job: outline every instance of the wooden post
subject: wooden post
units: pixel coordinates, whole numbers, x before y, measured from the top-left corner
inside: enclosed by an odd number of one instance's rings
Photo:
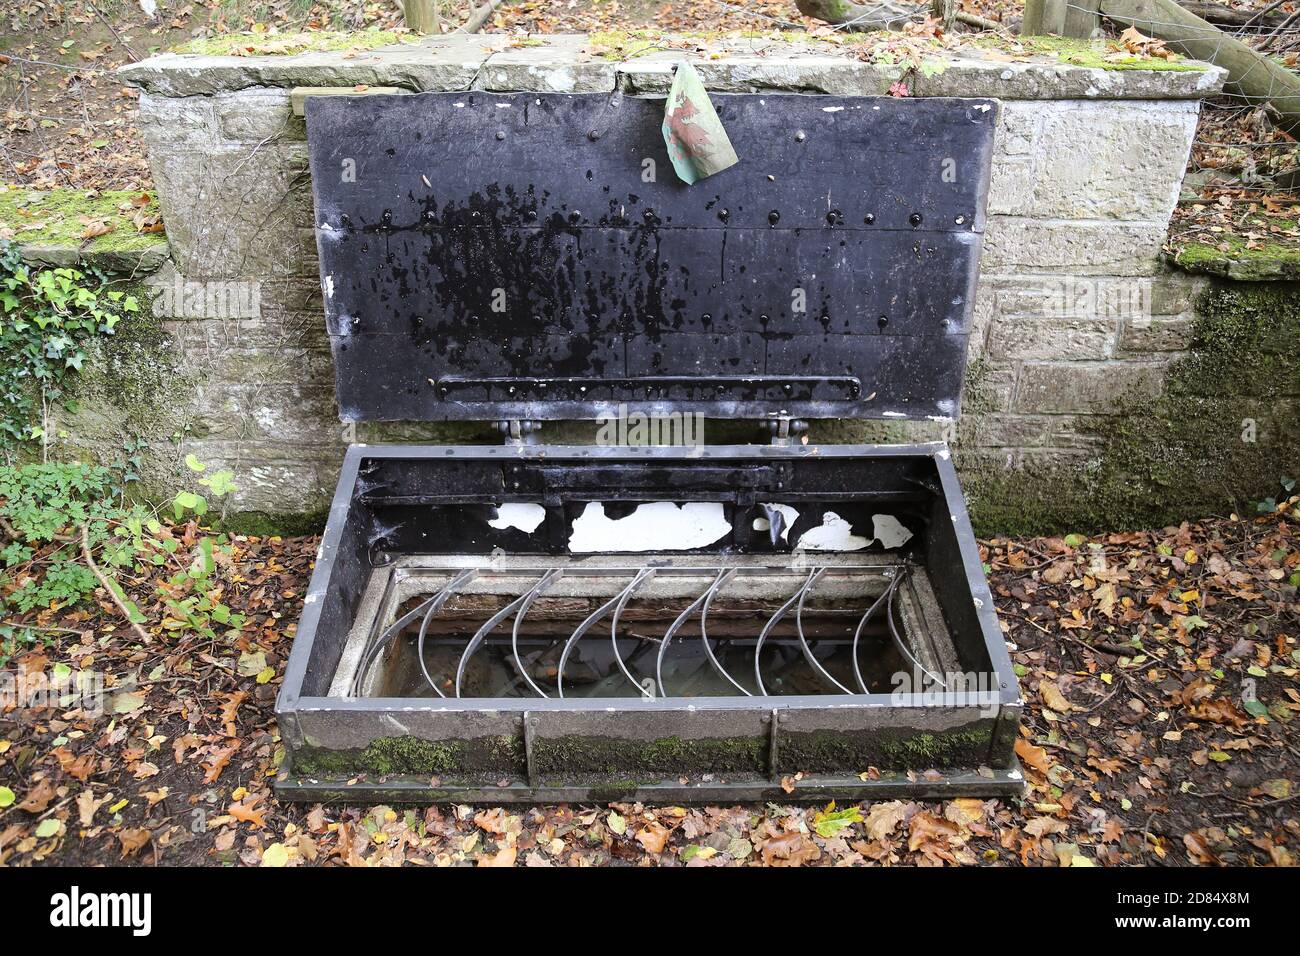
[[[400,0],[403,10],[406,25],[415,32],[423,34],[438,34],[442,32],[441,23],[438,14],[438,0]]]
[[[941,22],[944,31],[947,32],[951,30],[957,14],[957,0],[931,0],[930,9],[930,15]]]
[[[1101,0],[1026,0],[1024,17],[1021,31],[1023,35],[1041,35],[1052,34],[1081,39],[1091,38],[1094,32],[1099,26],[1099,8]]]
[[[1066,0],[1064,22],[1062,34],[1067,37],[1083,39],[1091,39],[1100,26],[1099,8],[1101,0]]]

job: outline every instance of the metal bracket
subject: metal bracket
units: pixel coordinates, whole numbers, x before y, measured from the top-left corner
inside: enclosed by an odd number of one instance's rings
[[[542,423],[537,421],[518,420],[497,421],[497,427],[504,437],[504,444],[511,446],[518,446],[538,444],[539,440],[537,433],[542,428]]]
[[[771,437],[770,444],[776,446],[790,446],[794,437],[808,432],[808,423],[801,420],[793,420],[787,416],[766,421],[766,426]]]

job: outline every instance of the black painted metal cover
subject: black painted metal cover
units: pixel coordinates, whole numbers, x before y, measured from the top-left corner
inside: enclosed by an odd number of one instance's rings
[[[663,99],[604,95],[463,93],[309,98],[306,109],[322,279],[343,420],[593,419],[623,403],[641,411],[696,411],[719,417],[954,417],[958,415],[997,109],[993,100],[748,94],[713,96],[741,163],[689,188],[675,178],[662,137]]]

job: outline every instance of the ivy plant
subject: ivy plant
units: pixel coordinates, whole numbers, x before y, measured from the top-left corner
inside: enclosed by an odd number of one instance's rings
[[[45,438],[42,421],[38,421],[37,410],[55,402],[70,405],[66,387],[71,376],[81,369],[87,357],[86,346],[96,337],[110,335],[125,314],[140,311],[136,298],[111,287],[107,277],[94,269],[87,272],[71,268],[34,269],[28,266],[14,243],[0,239],[0,446]]]

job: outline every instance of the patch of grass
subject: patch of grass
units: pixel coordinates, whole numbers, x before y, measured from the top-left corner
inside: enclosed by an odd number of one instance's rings
[[[151,195],[146,203],[136,204],[143,194],[131,191],[95,191],[64,189],[44,191],[15,186],[0,185],[0,237],[6,237],[20,245],[81,247],[88,252],[145,249],[164,240],[163,233],[140,234],[132,219],[142,208],[154,215],[157,211],[156,199]],[[89,224],[103,222],[113,228],[105,234],[89,239],[83,238]]]
[[[415,42],[415,37],[394,31],[362,30],[358,31],[315,31],[290,34],[264,32],[248,32],[196,39],[172,48],[171,52],[214,56],[227,55],[247,56],[292,55],[300,53],[351,50],[368,50],[406,42]]]

